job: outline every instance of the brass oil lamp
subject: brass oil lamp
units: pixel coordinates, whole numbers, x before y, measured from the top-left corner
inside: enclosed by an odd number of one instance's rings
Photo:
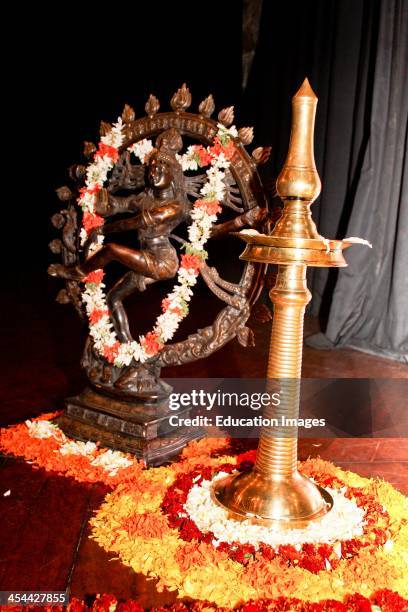
[[[335,267],[347,266],[341,250],[351,245],[353,241],[328,240],[319,235],[311,215],[310,206],[320,193],[321,183],[315,166],[314,153],[314,126],[317,98],[306,79],[292,100],[292,125],[288,155],[277,181],[277,191],[284,204],[282,214],[270,235],[242,231],[239,235],[247,244],[241,259],[266,264],[279,264],[275,287],[270,292],[274,312],[266,379],[279,382],[281,403],[278,407],[268,406],[264,412],[264,419],[297,419],[299,415],[300,385],[303,342],[303,328],[305,308],[311,298],[306,282],[306,266]],[[329,493],[298,472],[297,467],[298,434],[296,428],[284,426],[278,428],[262,427],[255,463],[252,471],[230,475],[215,482],[212,491],[214,501],[229,511],[229,515],[236,520],[248,520],[253,523],[286,528],[300,528],[321,517],[331,509],[333,501]]]

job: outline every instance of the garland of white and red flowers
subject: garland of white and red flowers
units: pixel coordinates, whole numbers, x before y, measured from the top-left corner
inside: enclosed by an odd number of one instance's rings
[[[238,135],[235,126],[228,128],[218,123],[218,130],[212,146],[191,145],[183,155],[177,157],[184,171],[210,166],[206,173],[207,179],[200,191],[201,198],[195,201],[191,214],[192,222],[188,230],[189,241],[184,246],[186,252],[182,255],[177,277],[177,281],[173,289],[162,302],[162,313],[157,319],[153,330],[140,337],[139,342],[135,341],[123,343],[119,342],[112,325],[104,291],[104,272],[101,268],[90,273],[83,279],[86,288],[82,294],[89,321],[90,331],[96,351],[108,361],[119,367],[130,364],[132,360],[143,362],[157,354],[174,335],[180,323],[188,315],[188,304],[193,294],[192,290],[207,256],[204,246],[210,237],[211,229],[222,209],[220,204],[225,194],[225,169],[229,167],[235,148],[233,138]],[[80,191],[78,202],[83,211],[82,228],[80,233],[81,243],[85,243],[91,231],[104,225],[104,219],[96,213],[96,197],[106,181],[108,173],[119,159],[119,150],[124,140],[122,120],[119,118],[107,135],[102,137],[93,161],[87,168],[85,186]],[[144,164],[153,150],[152,142],[145,139],[130,146],[128,150],[134,153]],[[90,247],[89,254],[93,253],[101,247],[105,238],[101,233]]]

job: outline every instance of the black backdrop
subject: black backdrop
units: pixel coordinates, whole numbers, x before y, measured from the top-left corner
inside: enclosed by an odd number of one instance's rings
[[[10,161],[8,168],[14,175],[7,207],[11,224],[18,225],[19,244],[29,256],[24,262],[24,282],[42,275],[51,257],[46,245],[54,233],[48,219],[59,205],[53,190],[66,182],[68,165],[82,161],[82,141],[98,139],[100,120],[115,121],[125,103],[131,104],[139,116],[144,114],[144,105],[150,92],[161,100],[162,108],[168,109],[171,96],[184,81],[190,86],[194,108],[210,91],[214,94],[218,108],[239,102],[241,93],[241,0],[229,0],[220,3],[210,0],[200,7],[190,2],[164,3],[123,3],[106,7],[89,3],[61,3],[57,9],[37,5],[16,16],[11,23],[14,43],[13,54],[9,51],[6,66],[10,79],[7,98],[11,105],[4,122],[10,122],[13,151],[8,157]],[[14,246],[14,257],[17,236],[13,231],[6,236]],[[22,281],[20,274],[12,272],[10,282]]]
[[[126,101],[140,113],[149,92],[155,93],[166,107],[172,93],[184,80],[189,84],[195,103],[213,91],[218,107],[237,104],[239,125],[252,124],[256,129],[255,145],[272,144],[273,152],[269,173],[275,177],[284,160],[290,131],[290,98],[307,74],[319,98],[316,132],[316,162],[323,181],[323,193],[313,208],[320,232],[329,237],[343,237],[350,226],[369,137],[375,75],[379,51],[391,47],[389,38],[380,42],[379,33],[387,17],[393,26],[394,43],[400,66],[390,87],[403,87],[404,77],[402,38],[408,3],[401,0],[293,0],[289,2],[263,1],[259,44],[245,94],[241,90],[241,44],[242,4],[240,0],[209,1],[201,4],[179,1],[175,3],[133,3],[111,5],[107,8],[86,4],[63,3],[56,9],[36,5],[21,12],[9,21],[13,44],[7,50],[5,69],[10,78],[6,88],[9,109],[3,118],[3,126],[11,128],[2,184],[12,189],[3,202],[3,212],[10,217],[5,225],[8,265],[3,266],[4,287],[20,286],[19,299],[27,299],[27,286],[39,287],[28,299],[41,300],[41,286],[48,283],[45,271],[50,255],[46,245],[53,234],[48,219],[58,206],[53,190],[65,182],[67,166],[80,160],[82,140],[95,140],[100,119],[113,121]],[[392,321],[398,321],[398,339],[389,332],[384,347],[380,338],[370,345],[374,330],[369,326],[364,332],[367,347],[405,360],[408,324],[403,316],[408,290],[401,271],[398,295],[392,299]],[[321,272],[313,276],[313,312],[330,323],[332,298],[338,275]],[[406,127],[406,99],[401,95],[396,119],[401,133]],[[331,344],[353,343],[350,334],[336,334],[332,328]],[[407,247],[398,247],[399,271],[407,263]],[[382,282],[393,277],[393,257],[382,271]],[[353,316],[376,321],[373,308]],[[387,233],[389,251],[395,252],[395,231]],[[396,215],[400,228],[406,215],[406,196],[404,208]],[[400,196],[394,198],[394,206],[401,206],[402,186]],[[387,303],[380,306],[387,318]],[[389,192],[380,194],[388,203]],[[380,122],[389,121],[386,111]],[[20,265],[9,265],[20,259]],[[378,257],[372,265],[378,267]]]

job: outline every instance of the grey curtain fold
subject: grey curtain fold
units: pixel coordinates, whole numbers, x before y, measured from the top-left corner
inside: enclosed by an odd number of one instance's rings
[[[322,194],[311,208],[320,233],[329,238],[360,236],[372,242],[373,249],[355,245],[344,253],[350,267],[338,270],[314,268],[309,270],[309,283],[313,297],[309,310],[321,319],[324,334],[308,339],[308,343],[321,348],[347,346],[408,362],[408,201],[407,174],[408,58],[408,2],[403,0],[292,0],[286,3],[271,1],[263,3],[258,47],[244,97],[246,120],[254,125],[257,144],[271,144],[273,148],[268,179],[277,176],[286,156],[290,130],[290,99],[307,75],[319,99],[317,110],[315,142],[316,163],[323,185]]]
[[[347,235],[366,237],[373,245],[372,251],[360,246],[351,247],[345,254],[349,267],[339,272],[332,299],[325,336],[332,346],[348,346],[393,358],[408,363],[408,177],[407,154],[408,94],[408,5],[404,0],[389,0],[382,2],[376,48],[372,97],[370,104],[369,134],[362,155],[363,162],[354,181],[356,186],[351,203],[351,211],[346,230]],[[312,337],[308,343],[318,345],[321,339]]]

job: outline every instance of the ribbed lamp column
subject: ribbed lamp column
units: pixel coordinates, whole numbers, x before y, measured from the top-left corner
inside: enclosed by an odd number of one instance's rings
[[[306,266],[295,264],[284,267],[280,267],[275,286],[269,294],[274,306],[274,315],[270,343],[267,377],[280,383],[280,405],[267,407],[263,416],[268,419],[277,418],[281,423],[283,419],[297,419],[299,415],[300,386],[303,340],[303,324],[305,308],[311,297],[306,285]],[[294,474],[297,466],[297,428],[281,426],[272,430],[267,427],[262,429],[256,460],[256,469],[262,473],[275,475]]]

